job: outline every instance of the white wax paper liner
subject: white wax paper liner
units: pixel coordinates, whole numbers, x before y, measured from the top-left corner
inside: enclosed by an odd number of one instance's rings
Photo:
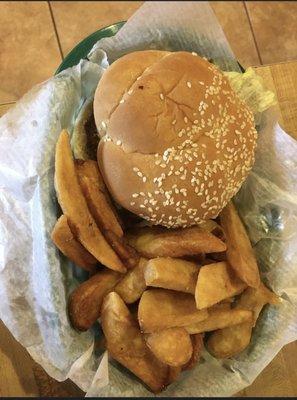
[[[58,208],[53,184],[55,143],[62,127],[71,131],[80,107],[87,98],[91,97],[107,63],[101,48],[105,50],[110,62],[129,51],[148,48],[194,51],[213,60],[225,70],[237,70],[238,66],[220,27],[207,3],[189,2],[149,2],[144,4],[115,37],[101,40],[92,50],[89,61],[85,61],[34,88],[26,95],[0,120],[0,297],[0,316],[12,333],[49,374],[58,380],[70,378],[90,396],[147,396],[151,395],[135,377],[113,362],[109,364],[107,353],[101,355],[94,352],[94,332],[100,337],[99,329],[86,333],[77,333],[70,326],[66,309],[68,294],[83,276],[69,261],[61,257],[50,240],[50,233],[57,218]],[[297,145],[276,123],[274,112],[265,114],[260,130],[260,137],[255,167],[237,197],[236,202],[254,243],[263,278],[284,300],[279,308],[267,307],[259,320],[249,348],[235,359],[220,362],[204,351],[204,359],[193,371],[184,373],[180,381],[170,386],[161,396],[229,396],[250,384],[281,348],[285,344],[297,338],[296,325],[297,282],[296,257],[296,165]]]

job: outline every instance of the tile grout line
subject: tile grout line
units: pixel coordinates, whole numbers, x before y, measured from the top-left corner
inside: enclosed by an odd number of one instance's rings
[[[249,13],[247,8],[246,3],[247,2],[243,1],[244,8],[247,16],[248,21],[251,31],[254,42],[259,59],[261,65],[263,65],[262,57],[261,56],[256,39],[256,37],[253,28]]]
[[[12,105],[16,103],[18,101],[16,100],[14,101],[8,102],[0,103],[0,107],[3,106]]]
[[[61,45],[59,38],[57,29],[53,13],[52,8],[50,2],[51,1],[47,1],[47,2],[49,9],[50,14],[54,29],[56,38],[57,40],[59,51],[63,62],[64,58],[64,57]]]

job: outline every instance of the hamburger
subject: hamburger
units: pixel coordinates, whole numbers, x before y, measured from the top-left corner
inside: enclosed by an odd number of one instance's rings
[[[130,53],[117,60],[106,70],[96,89],[93,106],[95,123],[100,137],[97,153],[98,164],[110,193],[117,204],[153,224],[170,228],[185,227],[198,224],[205,220],[216,218],[222,209],[238,191],[253,166],[257,136],[253,112],[232,88],[228,77],[217,67],[195,53],[150,50]]]

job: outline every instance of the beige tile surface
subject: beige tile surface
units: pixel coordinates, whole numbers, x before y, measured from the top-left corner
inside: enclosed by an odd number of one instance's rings
[[[11,104],[0,104],[0,117],[4,115],[14,103],[9,103]]]
[[[38,2],[28,1],[12,2],[6,1],[0,3],[0,83],[0,103],[10,102],[16,100],[32,87],[33,85],[46,79],[51,76],[59,64],[61,59],[47,2],[39,1]]]
[[[259,65],[260,61],[257,52],[253,36],[251,30],[246,10],[242,1],[214,1],[210,3],[221,25],[235,55],[240,63],[245,67],[253,65]]]
[[[55,21],[62,49],[64,56],[80,41],[90,34],[103,27],[119,21],[126,20],[138,9],[143,2],[139,1],[74,1],[55,1],[50,3]]]
[[[256,379],[253,384],[244,390],[245,397],[283,397],[297,396],[296,375],[292,376],[287,364],[287,359],[290,354],[295,348],[295,357],[296,355],[296,343],[291,343],[282,350]],[[290,368],[294,368],[293,364]]]
[[[280,114],[280,123],[286,132],[292,136],[297,140],[297,90],[296,92],[297,84],[297,62],[287,62],[259,68],[255,70],[264,78],[266,86],[277,94],[278,107]]]
[[[38,395],[38,391],[35,380],[33,370],[34,362],[28,354],[22,347],[13,337],[0,319],[0,383],[1,381],[0,390],[0,396],[34,396]]]
[[[247,1],[246,5],[250,18],[263,64],[272,63],[297,59],[297,1]]]
[[[64,56],[81,40],[89,34],[102,27],[121,20],[127,20],[138,8],[143,2],[102,2],[74,1],[76,2],[54,1],[51,5],[62,49]],[[235,54],[241,63],[245,66],[259,64],[259,60],[243,2],[239,1],[231,2],[232,1],[222,2],[215,1],[210,3],[218,19],[221,24]],[[76,29],[79,25],[80,29]],[[85,21],[88,23],[81,23]]]

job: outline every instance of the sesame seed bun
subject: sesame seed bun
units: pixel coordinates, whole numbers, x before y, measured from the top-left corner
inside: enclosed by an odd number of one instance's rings
[[[183,52],[139,51],[127,55],[119,59],[109,67],[98,84],[94,100],[94,115],[97,128],[101,138],[98,148],[97,157],[99,166],[109,190],[115,201],[125,208],[154,224],[170,227],[189,226],[198,224],[203,220],[216,217],[222,209],[238,191],[253,165],[257,134],[252,113],[232,89],[227,79],[218,68],[194,53]]]

